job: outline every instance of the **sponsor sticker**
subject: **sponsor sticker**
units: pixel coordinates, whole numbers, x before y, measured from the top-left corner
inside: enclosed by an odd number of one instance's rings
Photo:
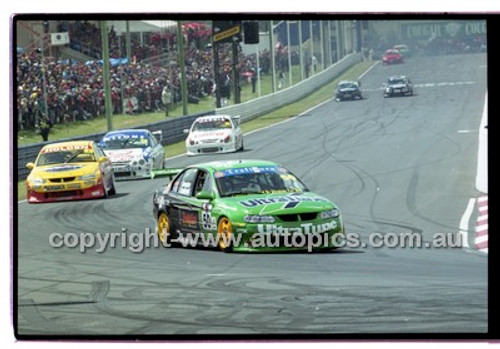
[[[83,167],[79,165],[73,165],[67,164],[69,165],[56,166],[49,168],[45,169],[45,172],[58,172],[69,171],[79,169]]]
[[[92,147],[85,144],[75,144],[75,145],[55,146],[46,147],[42,149],[41,153],[45,153],[58,152],[64,151],[81,150],[92,151]]]
[[[290,208],[290,205],[296,206],[302,202],[326,202],[324,203],[330,202],[325,199],[318,197],[309,197],[297,195],[289,195],[283,196],[274,197],[259,199],[250,199],[238,202],[246,207],[253,207],[271,204],[278,203],[285,203],[286,208]]]
[[[198,227],[198,216],[196,212],[185,211],[181,211],[181,220],[182,226],[188,228],[197,229]]]
[[[110,135],[104,138],[103,137],[103,141],[117,140],[134,139],[145,139],[146,137],[146,135],[142,133],[132,133],[128,134],[116,134]]]
[[[232,168],[220,171],[218,171],[214,174],[216,178],[226,177],[230,176],[246,174],[265,173],[286,173],[284,169],[274,166],[269,166],[267,167],[256,167],[236,168]]]
[[[197,121],[200,123],[218,122],[225,122],[230,121],[230,120],[226,118],[221,117],[219,118],[202,118]]]
[[[338,225],[336,221],[332,220],[333,221],[318,224],[308,223],[303,223],[296,227],[284,227],[274,224],[258,224],[257,229],[260,234],[275,234],[279,235],[292,234],[318,234],[330,231],[336,229]]]
[[[59,190],[64,188],[64,186],[62,185],[48,185],[44,187],[47,189],[45,190]]]

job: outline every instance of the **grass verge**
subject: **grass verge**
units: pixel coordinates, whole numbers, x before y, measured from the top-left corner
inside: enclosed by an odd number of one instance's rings
[[[333,97],[334,88],[340,80],[356,80],[368,69],[376,62],[372,61],[364,61],[353,66],[347,70],[337,78],[313,93],[301,100],[290,104],[260,117],[242,124],[242,129],[244,133],[271,125],[295,116]],[[184,153],[185,149],[184,140],[176,143],[165,145],[165,153],[166,157],[172,157]],[[18,201],[26,199],[25,181],[23,180],[18,182]],[[104,129],[107,121],[103,118]],[[90,133],[101,132],[94,129]],[[156,113],[162,115],[160,119],[164,119],[163,113]],[[128,116],[137,118],[139,116]],[[150,121],[145,121],[142,123],[147,123]]]

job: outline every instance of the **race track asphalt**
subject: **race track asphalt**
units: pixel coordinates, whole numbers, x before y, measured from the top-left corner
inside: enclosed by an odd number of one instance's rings
[[[156,335],[181,335],[196,339],[196,335],[284,336],[347,335],[355,338],[360,334],[419,334],[423,336],[439,333],[480,334],[488,331],[487,256],[466,248],[374,248],[346,248],[324,253],[225,254],[216,250],[196,248],[148,248],[137,254],[119,244],[99,254],[94,247],[82,254],[77,248],[48,246],[51,233],[115,233],[138,234],[155,227],[152,211],[152,194],[167,180],[159,179],[119,182],[116,196],[108,199],[50,204],[18,203],[17,256],[18,303],[17,316],[18,333],[22,335],[92,336],[115,335],[133,336]],[[477,158],[478,131],[486,89],[486,54],[470,54],[435,57],[416,57],[403,64],[388,67],[377,64],[361,80],[365,98],[359,101],[329,102],[288,122],[245,136],[245,151],[232,154],[180,157],[166,161],[169,168],[218,159],[265,159],[279,162],[300,177],[312,190],[336,202],[342,210],[347,232],[359,234],[366,244],[371,233],[417,233],[428,243],[436,233],[458,234],[460,221],[470,198],[478,196],[474,187]],[[415,96],[382,98],[381,84],[389,75],[407,74],[415,85]]]

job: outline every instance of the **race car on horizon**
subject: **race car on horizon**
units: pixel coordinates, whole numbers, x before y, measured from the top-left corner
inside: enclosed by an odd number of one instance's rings
[[[358,98],[359,99],[363,99],[362,94],[360,86],[360,82],[356,81],[340,81],[337,86],[335,93],[335,100],[337,101],[350,100]]]
[[[385,66],[386,65],[398,63],[403,63],[403,57],[399,50],[393,49],[389,49],[384,52],[384,54],[382,58],[382,62]]]
[[[188,134],[185,142],[187,155],[190,156],[206,153],[219,153],[234,152],[244,149],[243,135],[240,126],[240,117],[227,115],[211,115],[209,116],[203,116],[199,117],[194,121],[189,130],[185,128],[184,133]]]
[[[336,237],[345,233],[340,211],[332,201],[309,191],[301,181],[287,169],[273,162],[257,160],[231,160],[198,164],[183,169],[165,186],[153,194],[153,216],[157,220],[158,238],[164,246],[168,247],[186,237],[196,238],[202,235],[207,239],[211,237],[214,243],[211,247],[217,247],[225,252],[244,251],[305,250],[307,246],[291,245],[284,241],[285,234],[300,235],[305,239],[317,233],[328,238],[318,249],[329,249],[338,247]],[[273,240],[270,244],[261,244],[263,235]]]
[[[40,151],[34,163],[29,163],[25,165],[31,171],[26,180],[27,194],[27,202],[32,203],[49,202],[80,199],[90,199],[109,196],[116,193],[112,164],[100,148],[92,141],[72,141],[46,145]]]
[[[163,168],[165,154],[164,149],[160,141],[156,139],[152,132],[146,129],[126,129],[107,132],[98,144],[112,163],[116,180],[147,178],[151,178],[152,170]]]
[[[398,76],[392,76],[388,78],[387,82],[383,84],[383,95],[386,99],[386,97],[391,97],[397,95],[405,96],[406,95],[413,95],[413,86],[410,79],[404,75],[400,75]]]
[[[408,46],[409,45],[403,44],[398,44],[394,45],[393,49],[397,50],[403,57],[403,58],[408,57],[411,55],[411,52]]]

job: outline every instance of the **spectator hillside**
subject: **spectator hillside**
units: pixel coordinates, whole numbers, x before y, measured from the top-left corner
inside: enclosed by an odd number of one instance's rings
[[[53,124],[85,120],[104,114],[104,97],[102,71],[102,61],[96,60],[85,62],[78,62],[70,60],[59,60],[54,57],[43,57],[39,48],[17,54],[17,88],[18,130],[36,128],[45,112]],[[140,113],[164,110],[161,94],[165,86],[171,92],[174,105],[181,102],[180,69],[177,50],[177,35],[171,32],[149,33],[142,45],[136,40],[131,40],[132,62],[125,64],[117,64],[110,67],[110,77],[113,113]],[[187,39],[185,61],[189,101],[196,104],[199,99],[213,96],[215,89],[213,58],[213,50],[209,44],[211,31],[199,26],[186,29],[184,34]],[[100,51],[96,48],[101,47],[100,30],[94,24],[76,21],[71,23],[63,22],[58,23],[58,30],[68,30],[71,34],[73,49],[78,48],[99,52],[96,58],[100,58]],[[221,91],[223,82],[230,82],[232,71],[232,53],[230,44],[222,44],[219,52]],[[256,74],[256,55],[246,56],[240,52],[236,66],[243,83],[250,83],[252,76]],[[110,28],[109,39],[111,57],[116,58],[124,57],[124,40]],[[261,74],[268,74],[270,69],[270,51],[261,51],[259,55]],[[276,50],[278,69],[285,62],[286,48],[280,47]],[[161,55],[162,60],[150,60],[156,55]],[[152,63],[140,63],[143,59]]]

